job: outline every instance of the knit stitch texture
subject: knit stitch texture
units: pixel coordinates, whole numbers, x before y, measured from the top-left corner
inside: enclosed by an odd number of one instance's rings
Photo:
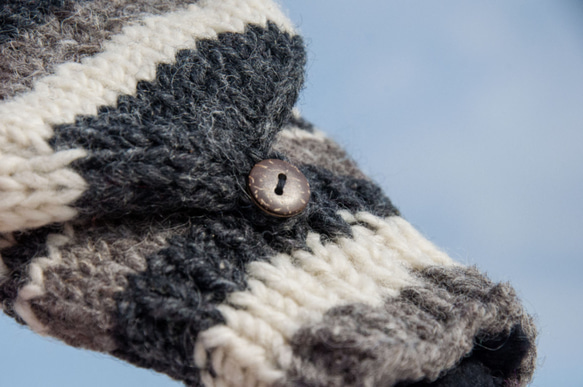
[[[0,7],[0,303],[4,313],[38,333],[55,337],[70,345],[107,353],[136,365],[161,372],[190,386],[497,386],[523,386],[531,380],[536,359],[536,328],[509,284],[493,283],[476,268],[457,264],[414,229],[379,188],[339,146],[303,118],[294,107],[303,84],[306,57],[303,40],[272,0],[30,0],[4,2]],[[247,190],[248,176],[254,165],[265,159],[280,159],[297,166],[309,183],[311,194],[306,209],[289,218],[274,217],[257,206]]]

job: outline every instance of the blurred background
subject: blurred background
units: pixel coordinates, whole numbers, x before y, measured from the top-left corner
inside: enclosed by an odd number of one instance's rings
[[[547,1],[457,0],[427,1],[414,0],[376,1],[288,0],[282,4],[305,38],[308,51],[307,84],[298,105],[303,114],[349,150],[364,170],[381,184],[405,218],[458,261],[477,265],[496,281],[511,281],[530,312],[536,316],[539,329],[539,367],[532,386],[583,386],[583,334],[580,328],[583,317],[583,242],[583,3],[578,0]],[[181,386],[163,375],[136,368],[106,356],[72,348],[37,336],[0,314],[0,386],[20,387],[115,386]]]

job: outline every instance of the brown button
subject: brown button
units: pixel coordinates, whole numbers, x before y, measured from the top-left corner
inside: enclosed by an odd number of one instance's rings
[[[279,217],[291,217],[303,211],[307,205],[310,197],[310,189],[309,184],[305,176],[294,166],[282,160],[276,159],[267,159],[256,164],[252,169],[248,178],[248,188],[256,204],[264,211],[271,215]]]

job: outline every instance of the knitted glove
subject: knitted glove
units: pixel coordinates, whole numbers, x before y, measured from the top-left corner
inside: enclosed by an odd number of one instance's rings
[[[303,81],[305,54],[301,38],[271,0],[42,0],[8,1],[0,9],[0,301],[4,312],[40,334],[53,336],[71,345],[108,353],[139,366],[160,371],[191,386],[513,386],[528,384],[535,365],[535,328],[509,284],[492,283],[474,268],[459,265],[421,236],[399,213],[376,184],[366,177],[338,146],[292,110]]]

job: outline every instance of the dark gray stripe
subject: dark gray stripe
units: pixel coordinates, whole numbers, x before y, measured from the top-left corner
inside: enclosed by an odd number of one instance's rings
[[[132,0],[54,1],[13,1],[3,9],[8,24],[2,25],[0,36],[0,100],[9,98],[19,93],[30,90],[37,79],[53,73],[57,65],[67,62],[79,62],[84,58],[102,51],[102,44],[113,35],[119,33],[124,26],[144,16],[160,14],[177,10],[197,0],[154,0],[140,1]],[[19,4],[18,10],[15,4]]]
[[[228,293],[244,289],[246,283],[244,266],[247,262],[269,258],[275,252],[265,241],[262,234],[238,217],[226,216],[219,219],[191,218],[192,225],[186,235],[171,237],[169,247],[147,257],[148,267],[146,271],[129,277],[129,284],[126,290],[116,295],[118,310],[116,318],[117,326],[114,332],[118,348],[112,354],[137,365],[163,372],[190,385],[199,385],[199,372],[194,365],[193,353],[198,333],[224,321],[216,306],[224,301]]]
[[[4,44],[40,24],[42,24],[52,15],[69,8],[77,1],[85,1],[83,0],[4,0],[0,6],[0,44]]]

